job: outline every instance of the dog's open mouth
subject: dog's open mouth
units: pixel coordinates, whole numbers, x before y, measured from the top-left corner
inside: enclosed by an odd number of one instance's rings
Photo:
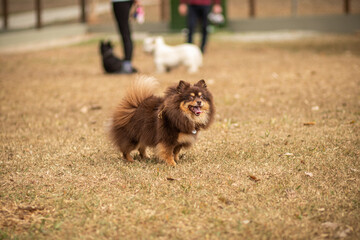
[[[197,116],[198,116],[202,113],[201,108],[201,106],[193,106],[189,105],[189,110],[195,114]]]

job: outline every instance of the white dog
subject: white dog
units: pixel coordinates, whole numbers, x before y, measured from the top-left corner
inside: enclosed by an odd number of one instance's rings
[[[149,37],[144,39],[143,48],[145,52],[152,53],[154,54],[154,60],[156,67],[157,71],[161,73],[171,69],[171,68],[182,64],[187,67],[189,73],[193,73],[198,71],[199,67],[202,66],[202,54],[200,50],[196,45],[192,44],[183,44],[175,46],[170,46],[165,43],[163,37]]]

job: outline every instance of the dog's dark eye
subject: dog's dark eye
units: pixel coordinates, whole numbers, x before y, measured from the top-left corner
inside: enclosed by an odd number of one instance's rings
[[[189,100],[192,100],[190,101],[194,100],[194,97],[193,96],[189,96]]]

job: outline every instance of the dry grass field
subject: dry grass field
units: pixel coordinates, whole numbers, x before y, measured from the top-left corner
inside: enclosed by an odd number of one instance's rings
[[[73,46],[0,56],[0,239],[335,239],[360,239],[360,40],[359,36],[322,36],[290,42],[266,43],[245,43],[221,40],[215,34],[210,41],[204,65],[199,73],[190,76],[182,66],[167,74],[156,74],[152,57],[141,52],[141,42],[136,43],[134,63],[143,74],[156,76],[160,83],[159,95],[168,86],[176,83],[181,79],[194,82],[204,78],[213,94],[217,109],[216,121],[208,131],[203,132],[195,146],[182,154],[177,166],[172,168],[154,158],[129,164],[123,161],[120,154],[109,141],[105,129],[106,122],[135,75],[103,75],[97,49],[98,39]],[[172,36],[165,38],[170,43],[180,43],[182,39]],[[116,51],[121,52],[117,44]]]

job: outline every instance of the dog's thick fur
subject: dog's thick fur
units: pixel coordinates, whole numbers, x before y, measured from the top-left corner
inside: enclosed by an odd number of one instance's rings
[[[102,41],[101,40],[99,48],[101,56],[102,64],[103,68],[106,73],[117,73],[121,72],[122,68],[123,61],[121,59],[114,55],[113,50],[113,44],[109,41],[106,42]]]
[[[143,77],[135,80],[113,115],[110,132],[113,140],[123,154],[124,158],[130,162],[134,161],[130,154],[134,150],[138,149],[142,158],[147,158],[146,151],[146,147],[155,147],[158,158],[164,161],[171,166],[175,166],[179,158],[179,153],[182,148],[190,147],[196,140],[200,130],[208,128],[212,122],[215,109],[212,96],[208,89],[204,80],[201,80],[193,85],[184,81],[180,81],[178,85],[167,89],[163,97],[155,96],[154,93],[157,83],[156,79],[149,77]]]
[[[186,67],[189,73],[193,73],[198,71],[199,67],[201,67],[203,62],[202,54],[200,50],[196,45],[192,44],[182,44],[175,46],[170,46],[165,43],[163,37],[149,37],[144,39],[143,46],[143,50],[148,53],[153,53],[154,57],[154,61],[156,66],[157,72],[161,73],[167,71],[171,70],[171,68],[175,67],[182,64]]]

